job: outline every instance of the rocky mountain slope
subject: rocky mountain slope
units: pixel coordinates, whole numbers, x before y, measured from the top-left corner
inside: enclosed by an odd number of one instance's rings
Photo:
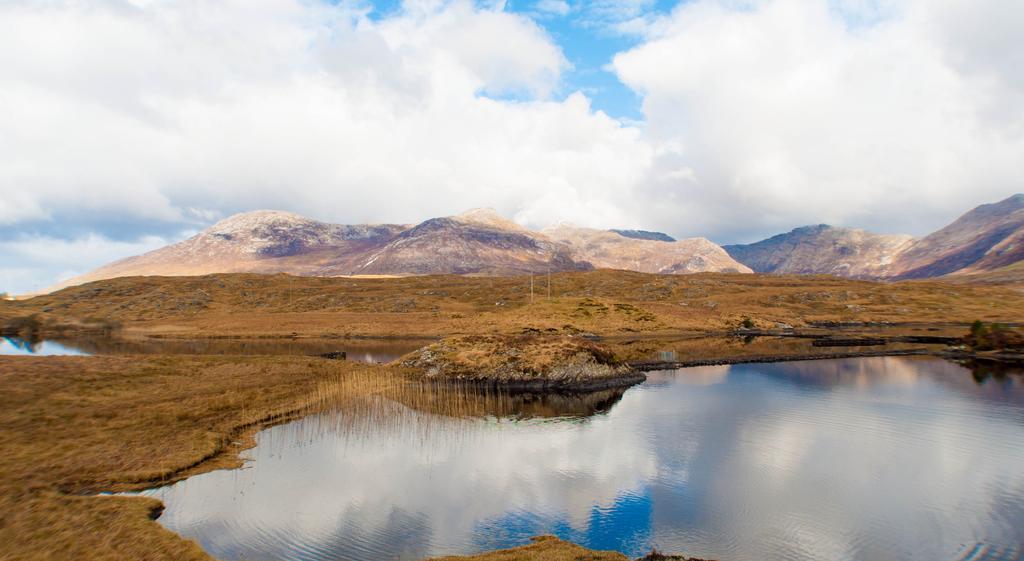
[[[910,235],[881,235],[854,229],[839,228],[823,225],[802,227],[753,244],[723,246],[730,256],[760,273],[795,274],[828,274],[852,278],[874,278],[887,276],[895,256],[909,247],[914,241]]]
[[[677,241],[663,234],[644,232],[640,235],[634,235],[634,231],[601,230],[561,225],[543,230],[550,237],[571,247],[574,255],[598,268],[629,270],[649,273],[680,274],[710,271],[748,273],[752,272],[750,268],[738,262],[719,246],[704,238],[691,238]]]
[[[949,275],[976,275],[999,270],[1001,278],[1012,278],[1017,270],[1012,265],[1024,260],[1024,195],[1018,194],[996,203],[979,206],[942,229],[921,239],[897,235],[881,235],[863,231],[821,225],[804,227],[753,244],[724,246],[725,250],[734,258],[757,272],[788,274],[830,274],[852,278],[901,279],[930,278]]]
[[[625,237],[646,240],[650,240],[672,242],[676,241],[675,238],[661,232],[657,232],[642,230],[611,229],[609,231]]]
[[[949,225],[923,238],[897,257],[893,266],[893,276],[900,279],[926,278],[944,275],[989,271],[1001,268],[1024,259],[1024,194],[1018,194],[999,202],[980,206],[965,214]]]
[[[476,209],[458,216],[431,219],[402,232],[393,240],[382,247],[371,252],[350,272],[360,274],[422,274],[445,273],[462,274],[471,273],[502,274],[593,269],[591,264],[576,259],[569,247],[554,241],[542,234],[528,230],[506,219],[489,209]]]
[[[86,274],[69,280],[48,290],[109,278],[148,275],[180,276],[228,272],[327,274],[353,269],[352,258],[393,239],[407,227],[396,225],[362,225],[352,226],[329,224],[282,211],[254,211],[235,215],[219,222],[192,238],[140,255],[116,261]]]
[[[489,274],[494,275],[586,270],[603,267],[672,273],[711,272],[751,272],[731,258],[720,247],[704,239],[665,242],[665,234],[631,231],[621,234],[609,231],[562,230],[563,239],[527,229],[487,209],[479,209],[455,216],[431,219],[416,225],[335,225],[280,211],[253,211],[232,216],[187,240],[137,256],[118,261],[58,285],[50,290],[107,278],[156,275],[171,276],[197,275],[226,272],[285,273],[314,276],[440,274]]]

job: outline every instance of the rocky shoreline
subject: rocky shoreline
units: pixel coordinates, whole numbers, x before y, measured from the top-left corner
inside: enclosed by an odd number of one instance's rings
[[[668,370],[693,367],[756,363],[770,363],[837,359],[871,357],[902,356],[942,356],[928,349],[889,349],[891,350],[837,352],[800,355],[762,355],[735,357],[717,357],[688,359],[676,361],[635,361],[628,363],[634,368],[640,371],[646,372],[658,370]]]
[[[426,380],[462,383],[507,391],[556,392],[584,392],[631,386],[646,380],[645,372],[717,365],[843,359],[869,357],[930,356],[967,364],[992,364],[1005,369],[1024,368],[1024,353],[1016,348],[978,348],[967,336],[905,334],[885,335],[874,333],[829,330],[823,333],[805,333],[788,330],[740,330],[730,333],[735,337],[779,337],[811,340],[811,346],[803,353],[716,354],[669,360],[620,360],[602,338],[588,335],[546,335],[540,334],[468,336],[446,338],[411,353],[397,361],[401,366],[412,369]],[[889,344],[901,344],[899,348],[890,348]],[[907,344],[922,345],[907,348]]]

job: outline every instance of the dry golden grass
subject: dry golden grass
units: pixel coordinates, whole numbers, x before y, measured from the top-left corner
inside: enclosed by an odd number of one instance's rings
[[[157,356],[141,357],[0,357],[0,423],[4,454],[0,459],[0,481],[31,490],[37,481],[71,492],[119,489],[171,478],[198,462],[226,451],[240,430],[287,417],[316,402],[322,384],[331,379],[366,371],[383,372],[383,368],[353,363],[296,357],[211,357]],[[20,453],[32,461],[21,461]]]
[[[787,324],[799,327],[814,322],[969,323],[975,320],[1012,322],[1024,317],[1024,286],[958,284],[936,281],[885,283],[841,279],[833,277],[708,274],[678,276],[602,270],[590,272],[552,274],[550,301],[543,282],[531,304],[528,277],[425,276],[377,279],[294,277],[283,275],[226,274],[197,277],[137,277],[106,280],[23,301],[0,303],[0,318],[38,313],[51,323],[97,318],[123,323],[129,333],[174,336],[442,336],[454,334],[511,333],[526,329],[580,331],[611,335],[735,329],[747,317],[759,328]]]
[[[484,382],[491,384],[511,384],[538,383],[552,387],[568,388],[613,383],[618,379],[627,384],[638,381],[630,368],[616,359],[613,353],[601,344],[579,337],[568,335],[527,333],[518,335],[470,335],[449,337],[408,354],[401,359],[402,365],[416,370],[427,378]]]
[[[114,561],[142,560],[153,561],[214,561],[198,544],[183,539],[160,525],[149,516],[161,503],[154,499],[118,497],[84,497],[64,495],[51,491],[45,491],[12,501],[5,496],[0,504],[0,559],[23,561],[54,561],[81,560]]]
[[[159,503],[148,499],[87,496],[97,492],[137,489],[202,470],[238,465],[236,452],[246,445],[254,429],[301,414],[323,402],[378,390],[395,378],[394,372],[385,368],[334,361],[289,357],[154,357],[0,357],[0,500],[0,559],[209,559],[199,547],[163,529],[148,516]],[[365,383],[376,378],[381,384]]]

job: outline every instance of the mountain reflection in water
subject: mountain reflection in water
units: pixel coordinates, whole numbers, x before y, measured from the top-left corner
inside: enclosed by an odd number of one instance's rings
[[[480,395],[467,390],[431,395],[427,389],[398,400],[379,398],[358,407],[318,414],[261,432],[246,469],[207,473],[145,494],[161,498],[168,507],[159,521],[224,559],[415,559],[437,554],[466,553],[521,544],[534,534],[552,533],[597,549],[616,549],[635,556],[653,547],[726,561],[853,559],[890,560],[1021,559],[1024,538],[1024,385],[1019,377],[978,385],[967,370],[943,361],[906,358],[867,359],[707,367],[652,373],[647,383],[624,392],[589,397]]]

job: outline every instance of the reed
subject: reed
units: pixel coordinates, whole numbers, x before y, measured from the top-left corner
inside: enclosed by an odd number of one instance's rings
[[[239,466],[238,452],[251,444],[253,433],[265,426],[299,417],[328,403],[352,399],[359,391],[372,392],[388,386],[388,368],[302,357],[128,356],[124,357],[0,357],[0,467],[0,559],[210,559],[199,547],[165,530],[149,516],[161,506],[150,499],[93,496],[96,492],[135,490],[172,481],[204,470]]]

